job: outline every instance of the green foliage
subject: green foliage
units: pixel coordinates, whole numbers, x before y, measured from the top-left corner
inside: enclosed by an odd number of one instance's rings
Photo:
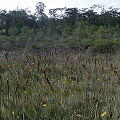
[[[103,52],[111,50],[116,51],[119,49],[120,45],[118,41],[119,41],[120,35],[120,17],[118,9],[114,8],[114,10],[112,7],[106,10],[103,6],[98,5],[94,5],[90,8],[84,8],[80,9],[76,8],[58,8],[50,9],[49,11],[50,17],[47,16],[44,12],[45,7],[46,7],[44,3],[40,2],[38,2],[36,6],[36,11],[34,15],[28,13],[27,9],[23,9],[15,10],[7,12],[6,10],[0,10],[0,48],[3,49],[21,48],[19,47],[25,48],[25,46],[29,46],[36,49],[43,47],[48,48],[61,48],[59,49],[66,48],[72,48],[74,49],[83,48],[84,50],[89,49],[89,51],[99,52]],[[95,10],[96,8],[101,10],[100,14],[96,13]],[[4,41],[2,35],[6,35],[6,39]]]
[[[113,52],[117,50],[120,46],[120,38],[116,39],[117,38],[113,39],[100,39],[96,40],[96,41],[93,46],[89,48],[90,51],[95,52],[100,52],[104,53],[109,51],[113,51]]]
[[[34,43],[30,45],[33,49],[38,50],[42,47],[38,44],[36,43]]]
[[[25,26],[21,29],[21,33],[18,35],[23,36],[24,36],[28,38],[29,37],[30,37],[32,31],[31,31],[29,27]]]
[[[82,46],[80,46],[87,49],[93,46],[94,44],[93,40],[91,39],[83,39],[82,44],[81,42]]]
[[[58,8],[49,10],[50,18],[44,13],[45,3],[39,2],[36,6],[36,14],[32,15],[28,15],[27,10],[8,11],[0,10],[0,50],[5,50],[5,52],[0,54],[0,120],[69,120],[78,120],[76,119],[85,120],[99,120],[103,119],[108,120],[116,120],[120,119],[119,90],[120,79],[119,70],[120,66],[119,61],[120,54],[115,52],[120,50],[120,16],[117,9],[112,9],[106,10],[99,5],[95,5],[89,9],[65,8]],[[97,7],[103,10],[100,14],[95,13],[94,9]],[[60,10],[61,14],[59,16],[56,12]],[[93,54],[89,54],[89,52],[97,54]],[[105,54],[99,54],[97,53],[107,53]]]
[[[17,36],[19,33],[19,29],[15,26],[11,27],[10,27],[8,31],[8,34],[12,36]]]
[[[4,73],[6,71],[4,67],[0,65],[0,73]]]

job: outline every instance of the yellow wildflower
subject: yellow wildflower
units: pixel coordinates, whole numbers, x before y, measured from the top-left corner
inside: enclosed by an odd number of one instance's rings
[[[103,112],[101,116],[104,117],[107,113],[105,111],[104,114]]]
[[[66,82],[63,82],[63,84],[66,84]]]
[[[28,64],[26,67],[25,65],[25,69],[29,69],[29,68]]]
[[[9,68],[10,68],[10,65],[6,66]]]
[[[59,103],[62,104],[62,101]]]
[[[43,107],[46,107],[47,105],[48,104],[43,104]]]

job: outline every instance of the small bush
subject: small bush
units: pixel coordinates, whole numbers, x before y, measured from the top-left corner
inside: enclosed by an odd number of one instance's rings
[[[120,41],[117,39],[109,39],[111,40],[107,39],[100,39],[96,40],[96,41],[92,47],[89,47],[89,51],[94,52],[100,52],[105,53],[103,52],[111,51],[115,52],[120,46]]]

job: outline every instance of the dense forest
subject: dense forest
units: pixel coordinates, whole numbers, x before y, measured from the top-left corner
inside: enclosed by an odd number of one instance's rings
[[[120,45],[120,9],[111,7],[105,9],[105,7],[100,5],[93,5],[92,7],[88,8],[80,8],[82,9],[74,8],[60,8],[50,9],[49,12],[49,16],[44,12],[45,6],[45,4],[39,1],[36,5],[36,11],[33,15],[27,10],[29,9],[21,9],[13,10],[8,12],[5,10],[0,10],[0,49],[3,50],[11,50],[27,48],[30,49],[39,49],[43,48],[48,49],[69,49],[67,48],[74,49],[80,49],[87,50],[93,52],[102,52],[115,51],[119,49]],[[96,8],[98,11],[98,8],[100,12],[96,12]]]

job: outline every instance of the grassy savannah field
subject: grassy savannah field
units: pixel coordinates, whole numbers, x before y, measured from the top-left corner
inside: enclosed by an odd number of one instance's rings
[[[0,120],[120,120],[120,56],[119,52],[114,54],[114,55],[110,53],[93,55],[79,50],[78,51],[70,50],[65,50],[41,51],[27,51],[9,51],[1,53],[0,60]]]

